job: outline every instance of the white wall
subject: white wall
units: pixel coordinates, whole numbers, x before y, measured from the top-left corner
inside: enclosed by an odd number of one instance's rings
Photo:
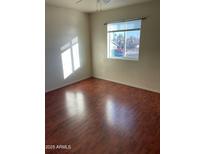
[[[46,44],[45,55],[46,59],[45,60],[45,90],[48,91],[55,89],[86,78],[90,77],[92,73],[91,70],[91,56],[90,45],[89,18],[88,14],[83,13],[71,9],[67,9],[59,8],[51,6],[46,6],[46,14],[45,27],[46,25],[45,40]],[[61,57],[61,52],[62,54],[61,47],[62,47],[70,42],[74,37],[78,37],[80,60],[81,65],[79,69],[74,72],[68,78],[64,79],[63,74],[62,62]]]
[[[96,77],[113,81],[126,84],[132,86],[149,90],[159,92],[160,90],[160,16],[159,11],[160,13],[159,0],[154,1],[141,4],[134,5],[127,7],[106,11],[91,14],[91,32],[92,52],[93,76]],[[134,18],[142,16],[148,16],[148,18],[142,22],[142,26],[141,35],[140,54],[139,61],[131,61],[108,59],[106,57],[106,53],[107,49],[106,44],[106,26],[104,26],[104,23],[109,21],[116,20]]]

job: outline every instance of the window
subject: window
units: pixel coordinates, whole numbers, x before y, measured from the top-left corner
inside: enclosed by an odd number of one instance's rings
[[[111,23],[107,25],[107,58],[121,59],[128,60],[138,60],[139,58],[140,37],[141,24],[141,20],[132,20],[134,21],[121,22],[115,23]]]

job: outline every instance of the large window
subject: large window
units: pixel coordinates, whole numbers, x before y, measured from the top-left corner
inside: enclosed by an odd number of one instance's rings
[[[139,56],[140,40],[141,20],[134,20],[132,21],[112,23],[111,23],[107,25],[107,58],[123,59],[128,60],[139,60]]]

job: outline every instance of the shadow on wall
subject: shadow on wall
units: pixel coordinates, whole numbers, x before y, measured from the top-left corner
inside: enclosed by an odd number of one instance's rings
[[[78,37],[76,37],[72,39],[71,42],[69,42],[60,48],[61,52],[61,54],[62,66],[64,79],[65,79],[73,73],[78,69],[80,68],[80,61],[79,52]]]

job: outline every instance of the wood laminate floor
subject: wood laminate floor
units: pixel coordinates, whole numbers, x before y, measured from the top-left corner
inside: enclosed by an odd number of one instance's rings
[[[46,153],[52,153],[56,154],[60,153],[87,154],[160,154],[160,94],[115,83],[103,80],[91,78],[75,84],[47,93],[46,94],[46,117],[45,121],[46,127]]]

